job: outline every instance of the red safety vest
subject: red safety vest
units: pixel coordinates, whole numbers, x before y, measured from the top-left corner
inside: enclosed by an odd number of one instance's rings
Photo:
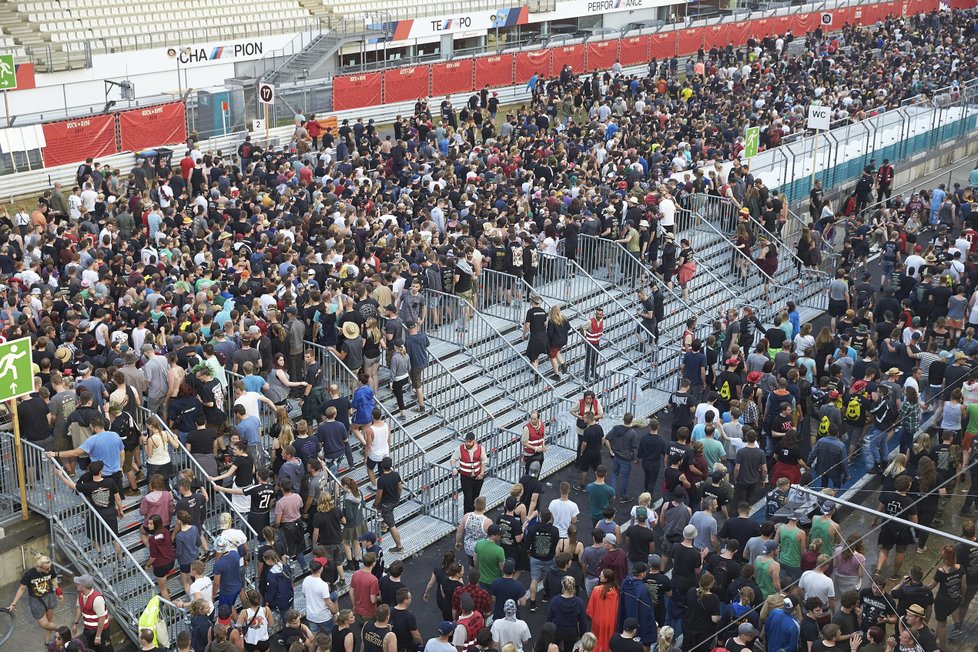
[[[483,460],[481,445],[476,444],[475,448],[470,451],[463,443],[460,447],[460,456],[459,471],[461,475],[468,477],[475,477],[479,475],[481,471]]]
[[[591,400],[589,406],[593,415],[597,416],[599,404],[596,398]],[[584,414],[587,410],[587,406],[584,398],[580,399],[579,408],[580,419],[583,419]]]
[[[603,319],[599,321],[593,317],[589,320],[589,328],[585,331],[584,336],[587,342],[593,345],[597,346],[600,342],[603,333],[604,325],[604,321]]]
[[[535,447],[543,445],[545,440],[544,431],[544,424],[542,420],[536,428],[531,423],[527,423],[528,439],[529,447],[524,446],[524,454],[527,456],[531,456],[537,454]]]
[[[93,590],[86,599],[80,592],[78,595],[78,604],[81,612],[83,625],[84,629],[94,631],[98,629],[99,619],[94,610],[94,603],[95,599],[103,596],[100,592]],[[106,619],[105,627],[103,627],[103,633],[107,629],[108,617],[106,612],[105,620]]]

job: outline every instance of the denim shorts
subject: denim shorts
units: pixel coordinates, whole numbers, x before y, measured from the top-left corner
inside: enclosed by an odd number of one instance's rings
[[[538,581],[544,579],[549,570],[553,567],[553,560],[545,561],[536,559],[531,556],[530,559],[530,571],[531,579]]]

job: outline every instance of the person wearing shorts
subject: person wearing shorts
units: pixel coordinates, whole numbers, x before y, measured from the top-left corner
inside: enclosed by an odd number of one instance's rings
[[[934,609],[934,615],[937,622],[936,632],[941,649],[947,649],[947,619],[954,614],[956,636],[961,634],[961,624],[959,610],[962,606],[963,588],[966,573],[966,569],[957,561],[957,554],[952,546],[947,545],[942,548],[940,562],[929,585],[931,589],[937,589],[935,596]]]
[[[902,577],[900,573],[908,545],[914,543],[913,531],[910,526],[887,519],[879,531],[878,544],[879,551],[876,572],[881,573],[892,549],[896,547],[892,577],[898,579]],[[912,498],[907,495],[912,482],[910,476],[902,475],[897,477],[894,483],[895,491],[882,494],[877,510],[889,516],[917,523],[917,509]],[[873,522],[871,527],[877,527],[879,516]]]
[[[31,615],[37,622],[44,634],[45,641],[49,640],[52,632],[57,631],[58,627],[53,621],[53,611],[59,601],[63,601],[62,591],[58,585],[57,576],[54,571],[52,561],[46,556],[35,554],[35,565],[24,572],[21,577],[17,591],[8,608],[13,612],[24,593],[28,593],[28,602]]]

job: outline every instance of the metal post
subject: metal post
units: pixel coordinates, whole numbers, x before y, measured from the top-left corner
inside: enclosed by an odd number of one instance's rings
[[[810,189],[814,188],[818,146],[819,144],[820,130],[817,129],[815,134],[813,143],[812,147],[813,151],[812,158],[811,181],[810,185]]]
[[[811,495],[819,499],[827,500],[860,511],[872,514],[881,519],[886,519],[891,522],[914,528],[938,536],[942,536],[955,542],[978,547],[978,541],[971,540],[940,530],[926,526],[920,525],[911,521],[889,515],[871,508],[836,497],[830,497],[818,490],[793,483],[792,489]]]
[[[13,424],[14,444],[16,458],[18,481],[21,500],[22,520],[26,521],[30,518],[28,506],[26,487],[26,474],[24,460],[24,454],[21,439],[17,405],[17,398],[10,399],[10,410]],[[6,102],[6,91],[4,95]]]

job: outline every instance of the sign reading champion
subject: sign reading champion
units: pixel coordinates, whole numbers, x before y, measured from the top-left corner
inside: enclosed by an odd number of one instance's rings
[[[263,55],[263,43],[259,41],[255,41],[226,45],[207,47],[197,47],[191,46],[183,49],[167,48],[167,56],[171,58],[178,58],[181,64],[197,63],[225,59],[236,59],[259,56]]]

